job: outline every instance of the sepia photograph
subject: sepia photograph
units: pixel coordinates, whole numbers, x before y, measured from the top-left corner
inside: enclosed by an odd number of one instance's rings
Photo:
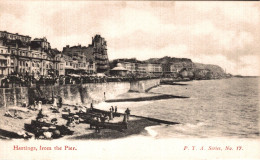
[[[260,159],[259,87],[260,65],[260,3],[256,1],[72,1],[49,1],[45,0],[33,1],[8,1],[0,0],[0,160],[9,160],[18,159],[31,160],[102,159],[124,160],[179,159]]]

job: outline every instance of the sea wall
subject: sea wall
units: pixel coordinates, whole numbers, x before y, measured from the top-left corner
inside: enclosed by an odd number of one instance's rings
[[[130,82],[130,91],[139,92],[145,92],[154,87],[159,85],[160,83],[160,79],[148,79],[150,80],[146,80],[136,81]]]
[[[0,91],[0,107],[7,106],[9,106],[20,105],[24,103],[28,103],[28,88],[24,87],[18,87],[16,88],[1,88]]]
[[[43,86],[40,87],[40,91],[36,93],[32,92],[32,90],[36,91],[36,89],[34,88],[29,89],[25,87],[9,88],[0,88],[0,107],[4,106],[6,101],[6,106],[18,105],[19,107],[23,103],[29,104],[29,100],[32,101],[34,97],[40,96],[51,99],[53,97],[61,96],[64,104],[82,104],[99,103],[107,99],[113,99],[117,96],[124,93],[128,92],[129,90],[139,92],[144,92],[160,84],[160,79],[151,79],[149,80],[145,80],[130,82],[117,82],[99,83],[95,83],[71,85],[65,85]]]
[[[114,98],[118,95],[129,91],[130,86],[129,82],[111,82],[107,83],[93,83],[78,85],[70,85],[56,86],[52,86],[44,87],[46,86],[41,87],[42,94],[46,97],[51,97],[53,93],[53,97],[60,96],[61,96],[64,104],[83,104],[98,103],[103,101],[106,99],[110,99]]]

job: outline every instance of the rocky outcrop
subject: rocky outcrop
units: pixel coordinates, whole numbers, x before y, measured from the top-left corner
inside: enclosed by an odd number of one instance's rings
[[[226,77],[226,73],[225,72],[220,66],[216,65],[208,64],[194,63],[194,75],[195,79],[218,79]]]

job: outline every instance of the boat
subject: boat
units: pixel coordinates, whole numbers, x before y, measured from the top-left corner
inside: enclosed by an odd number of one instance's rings
[[[116,123],[104,122],[100,122],[92,120],[91,122],[90,120],[90,128],[94,127],[93,126],[105,129],[109,129],[123,131],[125,129],[127,129],[127,123],[122,122]]]
[[[63,136],[66,135],[72,135],[74,132],[67,127],[63,125],[57,125],[50,123],[37,121],[32,119],[31,124],[26,124],[25,122],[24,126],[25,130],[29,132],[34,134],[36,138],[37,138],[45,132],[53,132],[53,133],[58,131],[60,133],[53,138],[58,138]]]
[[[100,109],[92,108],[91,108],[90,112],[101,113],[107,115],[111,114],[110,113],[109,111],[105,111]],[[113,112],[114,117],[120,117],[121,113],[117,113]]]
[[[66,119],[67,120],[68,120],[76,115],[80,117],[78,118],[82,119],[78,122],[83,123],[90,123],[90,119],[91,120],[95,117],[99,117],[102,115],[99,113],[90,113],[92,112],[88,113],[84,113],[76,112],[78,113],[74,113],[62,114],[62,118]]]

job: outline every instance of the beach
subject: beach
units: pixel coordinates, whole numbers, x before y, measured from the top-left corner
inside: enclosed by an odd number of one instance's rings
[[[122,131],[109,129],[100,129],[100,133],[96,133],[94,129],[90,129],[90,124],[80,123],[74,126],[69,128],[74,131],[73,135],[64,136],[60,139],[108,139],[121,138],[136,134],[147,134],[145,128],[149,126],[159,125],[159,123],[148,120],[144,118],[138,118],[130,116],[127,126],[128,126],[126,130]],[[39,111],[33,111],[28,109],[27,108],[25,112],[20,110],[18,114],[22,119],[12,117],[8,117],[4,116],[5,112],[5,108],[1,108],[0,111],[1,120],[0,125],[1,126],[0,131],[0,135],[2,139],[23,138],[18,135],[26,131],[24,129],[24,123],[30,124],[31,120],[35,120],[37,115]],[[58,125],[66,125],[66,120],[62,118],[62,112],[58,113],[52,113],[51,105],[42,105],[43,111],[49,117],[54,118],[54,117],[58,119]],[[115,123],[123,121],[123,116],[115,117],[111,122]],[[69,107],[73,110],[72,106],[63,105],[63,107]],[[12,111],[9,112],[12,114]],[[76,112],[76,110],[73,111]]]

